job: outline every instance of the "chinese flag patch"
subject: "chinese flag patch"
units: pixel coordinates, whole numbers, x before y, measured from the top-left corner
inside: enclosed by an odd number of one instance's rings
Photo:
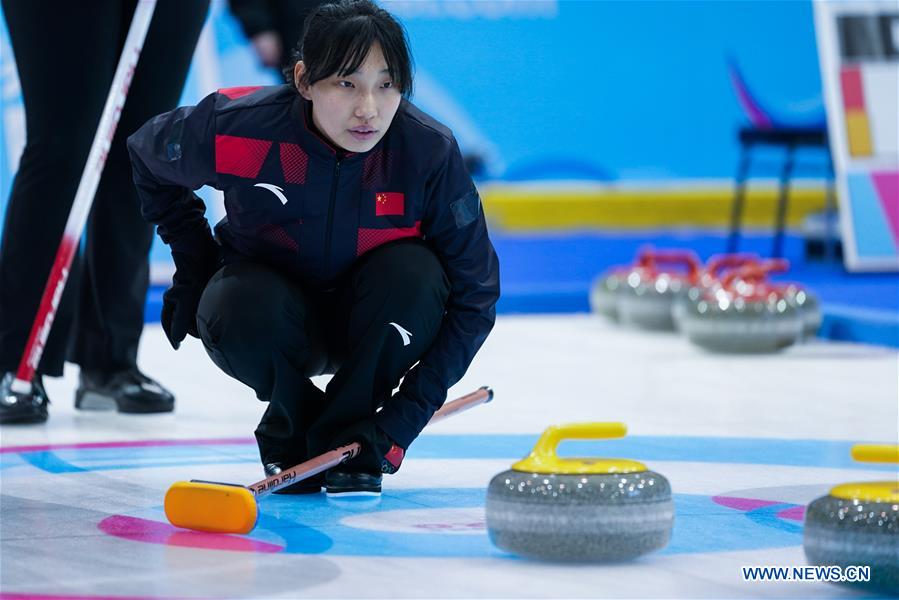
[[[376,216],[384,216],[397,215],[402,216],[404,213],[404,194],[397,192],[378,192],[375,196],[375,212]]]

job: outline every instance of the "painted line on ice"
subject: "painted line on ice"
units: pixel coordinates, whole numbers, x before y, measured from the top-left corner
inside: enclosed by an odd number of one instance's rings
[[[646,436],[633,436],[618,440],[588,441],[566,441],[560,447],[560,456],[627,456],[644,460],[773,465],[894,471],[896,466],[857,463],[850,458],[851,441],[808,440],[793,440],[756,438]],[[417,459],[517,459],[529,453],[539,435],[519,434],[426,435],[416,440],[411,450]],[[237,446],[256,446],[253,438],[212,438],[214,439],[147,440],[0,447],[0,455],[52,452],[59,454],[55,460],[61,460],[86,470],[111,469],[111,465],[96,467],[78,462],[90,462],[90,452],[109,449]],[[122,463],[139,469],[145,465],[128,463],[128,455],[122,455]],[[185,456],[185,466],[190,464],[190,457]]]
[[[116,515],[102,520],[98,527],[106,533],[136,542],[238,552],[281,552],[285,554],[435,558],[468,557],[518,559],[490,543],[485,518],[485,490],[472,488],[420,488],[385,492],[373,503],[366,499],[344,499],[332,500],[322,494],[298,497],[267,498],[256,528],[247,536],[235,536],[178,530],[165,523],[159,508],[149,509],[130,515]],[[674,493],[673,498],[677,514],[670,543],[660,554],[688,554],[758,550],[802,545],[802,528],[796,517],[802,507],[791,503],[745,498],[727,498],[725,506],[710,496]]]

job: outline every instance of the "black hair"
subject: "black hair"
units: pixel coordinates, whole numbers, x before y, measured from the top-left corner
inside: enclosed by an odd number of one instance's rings
[[[287,81],[295,85],[312,85],[335,74],[347,75],[357,70],[365,60],[372,46],[377,43],[383,52],[391,79],[404,97],[409,98],[412,92],[413,65],[406,32],[400,23],[388,12],[369,0],[344,0],[322,5],[307,16],[302,37],[293,51],[290,66],[284,72]],[[305,70],[299,81],[294,81],[294,68],[298,60],[304,61]]]

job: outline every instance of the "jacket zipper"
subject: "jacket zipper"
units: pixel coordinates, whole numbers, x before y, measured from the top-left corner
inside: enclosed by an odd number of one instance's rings
[[[337,158],[334,171],[326,228],[325,249],[325,262],[324,279],[328,279],[330,275],[330,266],[331,252],[332,234],[334,211],[338,187],[338,183],[341,161]]]

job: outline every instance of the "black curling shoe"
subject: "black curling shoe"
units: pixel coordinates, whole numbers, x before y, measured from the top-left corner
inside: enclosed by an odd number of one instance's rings
[[[324,474],[316,474],[316,475],[294,484],[278,489],[271,493],[277,494],[294,495],[301,495],[316,494],[321,492],[324,481]],[[264,463],[264,470],[267,477],[280,473],[284,468],[282,464],[277,462]]]
[[[49,400],[43,385],[41,376],[36,374],[32,382],[32,389],[30,395],[17,392],[13,392],[11,388],[15,374],[11,372],[2,374],[0,381],[0,424],[34,424],[46,422],[48,418],[47,407]]]
[[[328,471],[325,477],[326,494],[331,497],[342,496],[380,496],[381,492],[382,474],[378,473],[357,472],[337,470],[332,469]]]
[[[84,410],[117,410],[123,413],[160,413],[173,411],[175,400],[173,394],[164,388],[157,382],[144,375],[136,367],[112,373],[106,373],[81,369],[79,385],[75,398],[75,407]]]

